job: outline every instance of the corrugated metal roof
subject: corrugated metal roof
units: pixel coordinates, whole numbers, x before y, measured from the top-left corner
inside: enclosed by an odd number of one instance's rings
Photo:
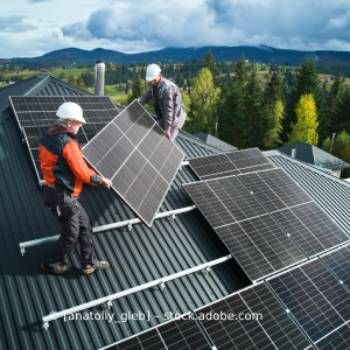
[[[105,321],[70,321],[59,320],[52,322],[48,331],[41,330],[41,317],[55,310],[60,310],[144,283],[225,255],[227,251],[197,211],[181,215],[174,221],[167,219],[156,220],[151,230],[145,224],[135,225],[131,233],[127,229],[113,230],[96,234],[94,240],[98,257],[111,261],[111,268],[89,277],[73,274],[66,277],[49,276],[39,273],[38,264],[49,255],[49,244],[30,249],[23,258],[20,254],[17,243],[59,233],[56,221],[42,204],[42,195],[39,190],[27,152],[21,143],[20,136],[7,100],[7,95],[81,95],[82,91],[51,77],[47,76],[29,80],[6,90],[0,91],[1,110],[0,129],[0,273],[0,297],[2,304],[0,315],[0,349],[94,349],[131,335],[158,323],[161,319],[153,318],[149,321],[130,321],[123,323],[109,323]],[[197,273],[168,283],[164,290],[149,290],[125,297],[113,303],[112,311],[116,313],[135,312],[149,313],[161,316],[168,311],[184,312],[224,296],[242,286],[241,271],[230,261],[208,273]],[[97,226],[134,217],[133,213],[110,190],[87,188],[81,198]],[[179,172],[160,211],[187,206],[191,202],[180,185],[195,179],[189,169],[183,168]],[[177,141],[189,158],[212,153],[216,150],[192,139],[187,134],[181,134]],[[79,266],[78,252],[72,253],[72,264]]]
[[[201,132],[193,135],[194,136],[207,144],[216,148],[222,152],[228,152],[232,151],[237,150],[237,148],[230,144],[221,140],[218,138],[210,134]]]
[[[326,174],[322,171],[318,170],[311,166],[305,164],[282,154],[277,151],[264,152],[276,165],[282,167],[324,210],[330,217],[334,219],[339,226],[350,236],[350,221],[349,217],[350,209],[350,184],[331,175]]]

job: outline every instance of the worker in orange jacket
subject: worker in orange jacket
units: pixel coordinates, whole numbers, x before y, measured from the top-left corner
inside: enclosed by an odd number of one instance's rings
[[[80,128],[85,122],[82,109],[78,104],[71,102],[65,102],[58,109],[56,114],[59,119],[51,126],[39,145],[39,153],[40,167],[46,184],[46,205],[57,210],[57,214],[62,230],[61,235],[56,245],[50,262],[41,263],[41,270],[48,273],[59,274],[65,273],[69,268],[66,260],[67,256],[79,241],[81,253],[82,273],[88,275],[98,270],[109,266],[108,262],[97,260],[93,244],[91,222],[85,210],[78,199],[84,184],[109,188],[112,184],[111,180],[102,177],[89,167],[83,158],[81,147],[75,138]]]

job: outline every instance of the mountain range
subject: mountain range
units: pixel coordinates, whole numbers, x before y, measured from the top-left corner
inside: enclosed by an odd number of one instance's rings
[[[285,49],[279,49],[267,46],[241,46],[231,47],[222,46],[218,47],[180,48],[166,48],[156,51],[128,54],[116,51],[100,48],[92,50],[86,50],[75,48],[69,48],[53,51],[37,57],[22,58],[18,57],[7,59],[0,59],[1,64],[7,63],[16,64],[28,68],[44,68],[56,66],[85,65],[92,64],[97,60],[102,60],[106,62],[123,64],[132,63],[147,63],[151,62],[172,63],[177,63],[203,59],[203,58],[210,48],[217,61],[233,61],[241,59],[246,59],[250,61],[277,64],[290,64],[295,65],[301,63],[306,57],[313,58],[318,66],[327,66],[350,67],[350,52],[342,51],[328,51],[324,50],[314,51],[301,51]]]

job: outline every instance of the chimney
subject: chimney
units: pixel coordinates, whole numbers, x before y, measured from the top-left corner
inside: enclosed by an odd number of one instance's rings
[[[291,151],[291,157],[295,159],[296,157],[296,148],[293,148]]]
[[[104,95],[105,75],[105,63],[102,61],[96,61],[95,66],[95,85],[94,83],[95,89],[95,94],[99,96],[103,96]]]

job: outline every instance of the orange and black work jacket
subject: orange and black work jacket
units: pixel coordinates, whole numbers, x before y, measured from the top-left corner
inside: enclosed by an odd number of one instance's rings
[[[39,153],[40,167],[45,181],[48,186],[56,188],[56,190],[65,192],[72,196],[79,196],[83,188],[83,184],[98,185],[102,184],[102,177],[96,174],[94,170],[89,167],[83,158],[81,147],[71,129],[68,128],[65,123],[58,121],[51,126],[46,134],[42,138],[39,147]]]

